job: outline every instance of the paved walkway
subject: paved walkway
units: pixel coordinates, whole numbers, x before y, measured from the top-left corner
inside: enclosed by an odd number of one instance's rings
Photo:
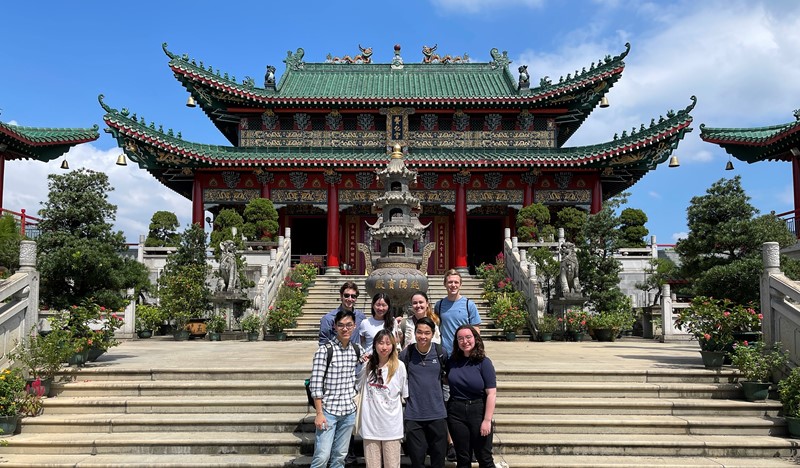
[[[664,343],[632,337],[609,343],[601,343],[593,341],[573,342],[487,341],[485,345],[487,354],[499,369],[528,369],[532,368],[598,370],[689,368],[703,368],[697,342]],[[112,348],[94,363],[93,367],[113,366],[120,368],[144,369],[149,368],[224,368],[229,367],[310,369],[312,356],[317,347],[316,341],[267,341],[249,342],[241,340],[233,341],[211,342],[205,340],[175,341],[170,337],[154,337],[150,339],[124,341],[120,346]]]

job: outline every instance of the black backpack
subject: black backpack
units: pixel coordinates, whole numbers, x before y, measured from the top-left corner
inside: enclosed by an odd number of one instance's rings
[[[434,346],[434,350],[436,353],[440,366],[440,381],[443,380],[446,373],[446,361],[444,358],[443,349],[441,345],[432,341],[431,345]],[[403,361],[406,368],[406,372],[408,372],[408,368],[411,357],[410,358],[411,350],[411,345],[405,350],[405,357]],[[419,351],[416,352],[419,353]]]
[[[324,345],[327,351],[327,355],[325,371],[323,375],[323,384],[324,386],[324,381],[327,374],[328,368],[332,360],[333,354],[333,344],[329,342]],[[309,379],[305,379],[304,383],[307,397],[308,405],[314,407],[314,399],[311,393],[310,386],[310,377]],[[361,347],[353,343],[354,348],[356,353],[357,361],[360,360],[361,354]]]

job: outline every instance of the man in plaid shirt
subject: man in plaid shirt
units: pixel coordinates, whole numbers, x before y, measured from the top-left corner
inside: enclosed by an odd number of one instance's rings
[[[363,356],[364,352],[356,353],[357,343],[349,343],[355,328],[355,316],[352,310],[340,310],[334,318],[336,337],[329,343],[333,351],[330,363],[326,370],[328,349],[326,345],[320,346],[313,358],[310,386],[316,412],[315,423],[315,449],[310,468],[325,468],[329,460],[331,468],[343,468],[353,427],[355,423],[356,407],[353,400],[356,393],[356,376],[355,371],[359,355]]]

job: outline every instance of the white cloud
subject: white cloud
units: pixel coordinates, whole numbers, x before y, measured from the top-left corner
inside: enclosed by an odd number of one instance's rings
[[[115,229],[123,231],[128,242],[138,242],[138,235],[147,233],[150,218],[155,211],[161,210],[172,211],[178,216],[182,226],[189,225],[191,213],[191,202],[163,186],[146,171],[129,162],[127,166],[115,166],[116,158],[120,153],[120,149],[102,150],[88,143],[72,148],[66,155],[71,171],[81,167],[108,174],[110,184],[115,188],[108,195],[109,202],[117,206]],[[46,164],[38,161],[7,161],[6,166],[6,175],[3,207],[18,212],[24,208],[27,214],[36,216],[43,202],[48,199],[48,182],[47,175],[53,173],[65,173],[59,168],[63,157]]]
[[[663,197],[659,192],[653,191],[649,191],[648,194],[651,198],[654,198],[659,200],[663,198]]]
[[[682,239],[686,239],[688,237],[688,233],[686,232],[678,232],[672,234],[672,238],[675,243],[680,240]]]
[[[520,6],[531,8],[539,8],[545,3],[544,0],[433,0],[432,3],[436,6],[445,10],[473,14],[480,13],[489,10],[493,10],[499,8],[506,8]]]

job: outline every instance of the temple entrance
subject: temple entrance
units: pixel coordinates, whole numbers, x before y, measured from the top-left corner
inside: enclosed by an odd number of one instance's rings
[[[471,275],[476,273],[476,267],[482,263],[494,263],[497,255],[503,251],[503,240],[504,218],[500,217],[481,217],[477,218],[473,217],[468,219],[467,224],[467,263]]]
[[[321,255],[323,256],[327,254],[327,220],[325,216],[313,217],[291,217],[291,224],[292,250],[292,256],[307,255]]]

